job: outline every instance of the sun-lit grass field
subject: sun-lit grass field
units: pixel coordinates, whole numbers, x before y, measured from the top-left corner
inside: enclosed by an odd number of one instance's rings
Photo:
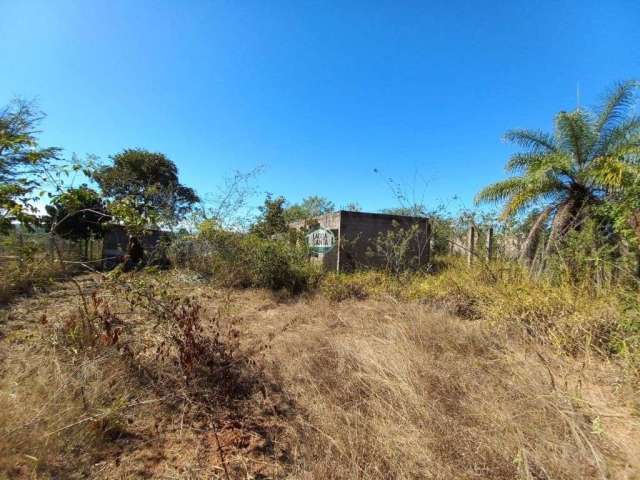
[[[296,295],[259,289],[226,289],[213,286],[197,275],[181,270],[117,275],[85,275],[43,294],[18,300],[2,312],[0,351],[0,478],[419,478],[520,479],[636,478],[640,471],[640,425],[636,365],[622,347],[613,348],[627,332],[612,326],[611,309],[619,308],[611,298],[589,298],[580,292],[527,284],[515,270],[493,272],[499,276],[489,280],[481,270],[456,268],[433,275],[397,279],[373,272],[324,278],[319,290]],[[512,286],[508,296],[499,275]]]

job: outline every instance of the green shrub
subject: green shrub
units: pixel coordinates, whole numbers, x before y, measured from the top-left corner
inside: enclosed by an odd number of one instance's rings
[[[333,301],[342,301],[350,298],[363,299],[368,297],[370,293],[370,290],[359,282],[355,281],[355,275],[343,275],[332,273],[324,277],[320,285],[320,289],[324,296]]]
[[[298,293],[316,286],[320,277],[320,269],[310,262],[307,247],[301,242],[297,242],[295,238],[263,238],[258,235],[227,231],[216,227],[201,231],[197,236],[185,238],[175,242],[171,247],[170,258],[174,265],[196,271],[210,277],[213,282],[219,285],[229,287],[261,287],[276,290],[285,289],[292,293]]]

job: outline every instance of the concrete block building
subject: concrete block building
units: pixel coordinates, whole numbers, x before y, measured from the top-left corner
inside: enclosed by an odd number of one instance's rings
[[[300,221],[291,223],[289,227],[312,232],[317,228],[329,230],[335,239],[335,245],[330,249],[316,254],[316,261],[320,263],[328,270],[347,272],[360,268],[379,268],[388,266],[389,258],[379,247],[381,243],[393,244],[394,240],[407,239],[408,254],[414,267],[426,266],[430,259],[431,226],[428,218],[375,213],[348,211],[339,211],[316,217],[311,221]],[[408,238],[409,231],[413,234]]]

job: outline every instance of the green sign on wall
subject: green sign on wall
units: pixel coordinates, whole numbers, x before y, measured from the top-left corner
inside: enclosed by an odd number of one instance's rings
[[[319,254],[324,254],[330,252],[334,248],[335,244],[335,235],[329,230],[322,228],[318,228],[320,229],[315,230],[307,235],[307,241],[310,248],[314,253]]]

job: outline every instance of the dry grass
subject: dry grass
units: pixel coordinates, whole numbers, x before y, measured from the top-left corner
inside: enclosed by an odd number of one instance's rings
[[[515,264],[495,262],[490,268],[479,264],[469,268],[458,259],[452,259],[450,265],[435,275],[410,275],[395,277],[377,272],[361,272],[356,274],[325,277],[321,288],[325,296],[335,301],[342,301],[349,298],[367,298],[382,299],[391,297],[403,301],[417,301],[448,312],[459,318],[491,322],[495,328],[523,328],[538,341],[547,343],[570,355],[586,355],[593,354],[615,359],[624,365],[628,379],[640,387],[640,297],[637,290],[619,287],[597,288],[586,283],[577,287],[567,283],[557,286],[544,279],[533,279],[526,270]]]
[[[170,294],[191,295],[200,301],[205,336],[217,332],[233,352],[235,375],[211,381],[204,370],[186,382],[175,350],[160,358],[156,348],[175,331],[151,312],[143,299],[133,306],[124,294],[100,288],[113,313],[125,323],[118,345],[128,341],[133,355],[125,355],[117,345],[101,345],[74,355],[68,340],[51,341],[53,325],[62,325],[80,305],[72,287],[15,304],[1,330],[0,427],[0,471],[10,478],[225,478],[224,466],[232,478],[313,478],[556,479],[595,478],[631,479],[640,476],[640,428],[637,405],[620,369],[600,356],[563,355],[552,344],[536,341],[516,322],[498,325],[489,321],[468,321],[418,303],[384,298],[334,303],[317,294],[292,298],[258,290],[218,291],[180,274],[132,277],[131,284],[150,282],[164,285]],[[156,290],[160,306],[168,298]],[[47,311],[47,326],[38,322]]]
[[[27,261],[20,265],[14,262],[0,264],[0,276],[3,280],[0,283],[0,305],[6,304],[19,295],[31,293],[38,289],[46,286],[52,283],[53,281],[62,277],[62,272],[59,266],[45,259],[40,259],[37,261]]]
[[[590,365],[557,356],[547,348],[532,345],[520,332],[497,333],[488,323],[466,322],[418,305],[388,301],[346,302],[336,306],[319,299],[291,307],[281,319],[283,335],[276,334],[272,354],[283,385],[298,405],[299,413],[295,421],[297,473],[309,472],[312,478],[533,478],[623,478],[626,471],[638,473],[640,453],[638,422],[613,394],[619,379],[611,366],[594,361]],[[621,427],[626,431],[627,438],[616,438]],[[608,392],[604,404],[601,392]]]
[[[10,478],[129,478],[133,477],[226,478],[225,468],[232,479],[249,472],[275,472],[282,453],[271,439],[282,423],[264,398],[269,386],[251,358],[253,350],[239,351],[232,323],[219,324],[219,313],[228,305],[216,292],[216,306],[203,313],[197,303],[160,289],[161,276],[145,278],[142,274],[118,285],[100,286],[95,296],[85,295],[84,303],[72,284],[50,296],[27,299],[8,312],[0,349],[3,367],[0,378],[0,473]],[[84,290],[96,288],[90,277],[84,277]],[[200,320],[206,320],[206,330],[201,328]]]

